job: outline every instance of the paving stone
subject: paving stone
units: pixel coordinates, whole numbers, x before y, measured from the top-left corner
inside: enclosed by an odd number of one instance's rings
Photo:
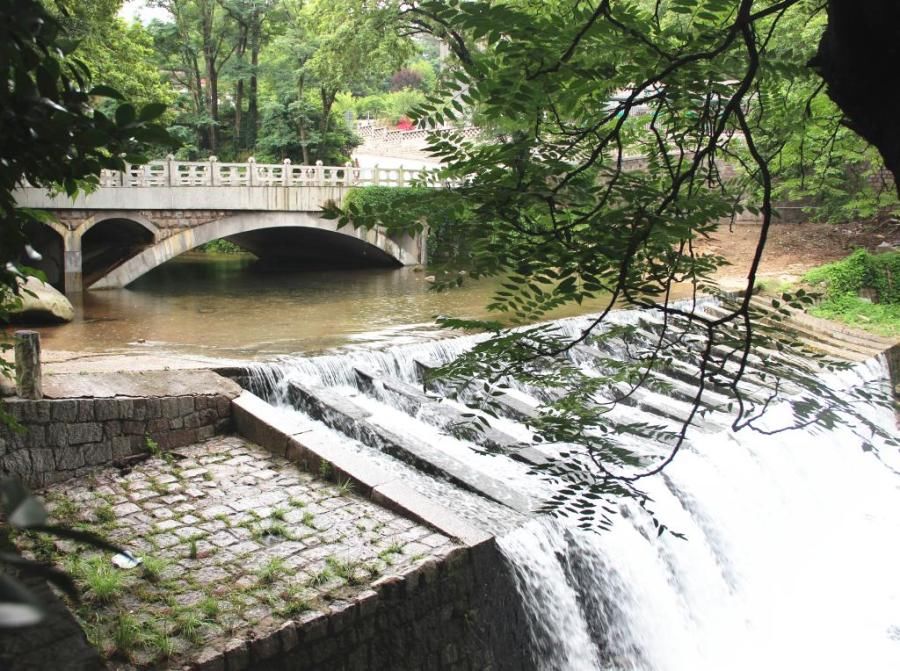
[[[172,463],[153,458],[139,464],[125,477],[112,468],[96,472],[93,492],[89,482],[76,480],[50,487],[93,509],[98,498],[113,502],[117,520],[111,538],[143,556],[166,561],[159,584],[176,585],[167,597],[143,602],[136,592],[128,594],[128,608],[149,618],[162,616],[168,600],[182,606],[193,606],[209,594],[219,602],[220,612],[215,627],[204,628],[204,639],[191,649],[185,640],[175,637],[177,663],[172,667],[217,670],[245,667],[251,656],[269,654],[268,646],[295,647],[299,630],[271,614],[284,605],[277,596],[290,586],[304,586],[333,559],[389,569],[377,555],[396,541],[406,545],[402,553],[392,555],[391,573],[403,574],[422,558],[437,556],[456,547],[447,537],[401,517],[351,493],[342,497],[334,485],[299,470],[294,465],[236,437],[216,437],[204,443],[176,449],[183,458]],[[336,576],[309,594],[310,598],[340,587],[342,601],[353,604],[355,613],[376,600],[368,586],[369,574],[361,570],[362,584],[347,586]],[[259,572],[278,561],[281,573],[265,591],[271,604],[240,590],[254,590],[260,585]],[[259,538],[260,531],[281,524],[290,538],[270,534]],[[116,609],[99,607],[99,618],[108,616],[111,628]],[[190,538],[196,538],[197,558],[189,558]],[[312,515],[315,529],[302,524],[305,516]],[[292,499],[304,501],[302,509],[291,505]],[[304,628],[301,634],[305,642],[311,634]],[[310,624],[322,615],[313,613]],[[213,636],[223,636],[213,646]]]

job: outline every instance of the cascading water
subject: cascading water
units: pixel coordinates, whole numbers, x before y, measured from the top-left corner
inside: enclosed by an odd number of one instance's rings
[[[498,535],[498,545],[512,564],[518,589],[529,614],[536,666],[547,671],[849,671],[898,671],[900,660],[900,455],[870,449],[848,425],[765,434],[748,430],[731,433],[723,416],[690,434],[690,441],[663,475],[643,483],[657,518],[685,537],[659,533],[648,513],[632,501],[624,502],[611,530],[585,532],[564,520],[530,516],[420,472],[402,460],[384,455],[346,426],[331,424],[337,441],[378,458],[384,467],[400,471],[415,489],[449,503],[460,515]],[[444,363],[473,345],[480,337],[466,337],[376,351],[358,350],[335,356],[287,360],[257,370],[256,386],[285,412],[297,412],[290,404],[289,382],[333,390],[370,414],[372,426],[436,446],[474,470],[502,481],[536,504],[550,492],[546,483],[525,465],[504,456],[489,455],[472,443],[448,435],[434,404],[453,406],[447,401],[411,404],[379,386],[364,391],[354,368],[411,384],[417,381],[416,361]],[[886,366],[875,360],[826,376],[832,390],[862,383],[871,388],[885,385]],[[661,411],[681,412],[677,402],[660,394],[647,394],[640,406],[617,409],[626,417],[658,416]],[[869,420],[891,433],[896,421],[890,408],[862,407]],[[788,403],[769,407],[763,428],[779,426],[792,414]],[[527,441],[529,430],[508,418],[494,425],[517,440]],[[578,333],[585,320],[572,319],[559,323],[563,333]],[[524,402],[537,405],[524,386],[513,392]],[[633,314],[619,313],[618,321],[637,319]]]

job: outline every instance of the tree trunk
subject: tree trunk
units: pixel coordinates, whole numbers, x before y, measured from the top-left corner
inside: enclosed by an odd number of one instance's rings
[[[235,111],[234,121],[233,140],[235,150],[240,152],[243,148],[242,144],[243,126],[243,102],[245,86],[244,76],[240,76],[236,83],[234,107]],[[247,48],[248,37],[246,24],[241,23],[236,51],[237,60],[242,64]]]
[[[200,3],[201,19],[201,31],[202,47],[205,63],[208,107],[210,118],[208,126],[209,148],[214,155],[218,149],[218,122],[219,118],[218,101],[218,67],[216,62],[217,52],[214,33],[215,3],[211,1]]]
[[[320,88],[320,95],[322,103],[322,118],[320,122],[320,134],[321,140],[317,147],[316,156],[317,160],[322,160],[322,149],[325,144],[325,138],[330,126],[330,114],[337,94],[337,90]]]
[[[251,40],[251,72],[249,80],[248,109],[248,134],[248,141],[250,146],[255,146],[259,124],[258,97],[258,79],[257,74],[259,54],[261,47],[260,31],[256,30]]]
[[[309,150],[306,143],[307,137],[307,133],[305,123],[301,120],[298,124],[299,138],[300,136],[301,144],[302,160],[305,165],[311,165]]]
[[[821,75],[827,85],[827,93],[846,116],[845,124],[878,149],[888,170],[893,174],[899,197],[900,194],[900,88],[897,84],[897,71],[900,59],[900,3],[896,0],[869,0],[865,3],[854,0],[828,0],[829,22],[820,42],[817,54],[810,63]]]

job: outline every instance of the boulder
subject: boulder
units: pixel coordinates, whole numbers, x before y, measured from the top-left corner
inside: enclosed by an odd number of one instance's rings
[[[11,310],[10,321],[14,323],[60,323],[73,321],[74,315],[74,308],[66,296],[50,285],[34,277],[28,277],[25,281],[19,280],[20,289],[21,305]]]

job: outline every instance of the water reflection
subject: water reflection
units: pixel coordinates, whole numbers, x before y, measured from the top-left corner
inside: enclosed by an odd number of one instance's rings
[[[430,329],[435,315],[446,314],[469,318],[487,317],[485,308],[497,283],[489,281],[467,282],[461,289],[440,293],[430,290],[424,274],[409,268],[303,272],[265,269],[251,257],[186,254],[152,271],[126,289],[86,292],[79,302],[76,321],[65,326],[41,328],[45,348],[78,351],[102,351],[152,347],[217,356],[265,358],[277,354],[316,351],[353,342],[403,339],[419,329]],[[600,306],[596,303],[553,313],[558,316],[587,312]]]

